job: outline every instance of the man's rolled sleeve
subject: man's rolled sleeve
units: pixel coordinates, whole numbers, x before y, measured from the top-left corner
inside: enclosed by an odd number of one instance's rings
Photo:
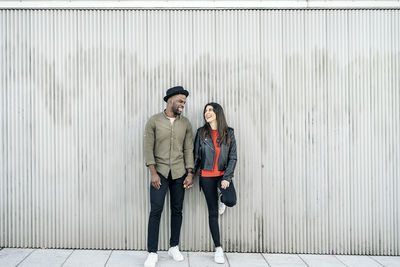
[[[155,136],[154,132],[155,130],[155,126],[154,119],[150,118],[146,124],[145,128],[144,137],[144,150],[145,162],[146,166],[152,165],[156,165],[154,154],[154,146],[155,142],[154,138]]]
[[[194,167],[193,148],[192,129],[190,122],[188,120],[188,125],[186,129],[186,133],[184,143],[184,152],[185,168],[187,169],[191,168],[192,170]]]

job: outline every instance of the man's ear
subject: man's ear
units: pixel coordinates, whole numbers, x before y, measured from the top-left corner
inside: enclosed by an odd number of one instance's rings
[[[174,96],[170,97],[167,101],[167,104],[170,105],[172,105],[172,103]]]

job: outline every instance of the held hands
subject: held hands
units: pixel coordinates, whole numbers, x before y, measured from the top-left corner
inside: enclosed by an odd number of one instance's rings
[[[222,180],[221,183],[221,188],[224,189],[228,188],[230,184],[230,182],[226,180]]]
[[[192,173],[188,173],[188,174],[183,183],[183,186],[185,189],[186,190],[190,189],[193,185],[193,175]]]

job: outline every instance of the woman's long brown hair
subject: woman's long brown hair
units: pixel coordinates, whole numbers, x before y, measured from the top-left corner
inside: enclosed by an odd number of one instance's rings
[[[229,146],[230,144],[230,137],[229,130],[224,113],[223,108],[217,103],[211,102],[207,104],[206,104],[203,111],[203,119],[205,120],[205,124],[202,128],[200,136],[204,140],[206,136],[212,137],[211,136],[211,128],[209,124],[205,119],[204,115],[206,111],[207,106],[212,106],[215,114],[216,114],[217,125],[218,137],[217,142],[220,147],[222,143],[224,143]]]

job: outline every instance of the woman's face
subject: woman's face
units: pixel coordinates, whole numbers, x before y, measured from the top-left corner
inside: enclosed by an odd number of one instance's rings
[[[212,123],[210,122],[216,121],[216,113],[214,111],[213,107],[210,105],[208,105],[205,110],[205,112],[204,116],[207,123]]]

